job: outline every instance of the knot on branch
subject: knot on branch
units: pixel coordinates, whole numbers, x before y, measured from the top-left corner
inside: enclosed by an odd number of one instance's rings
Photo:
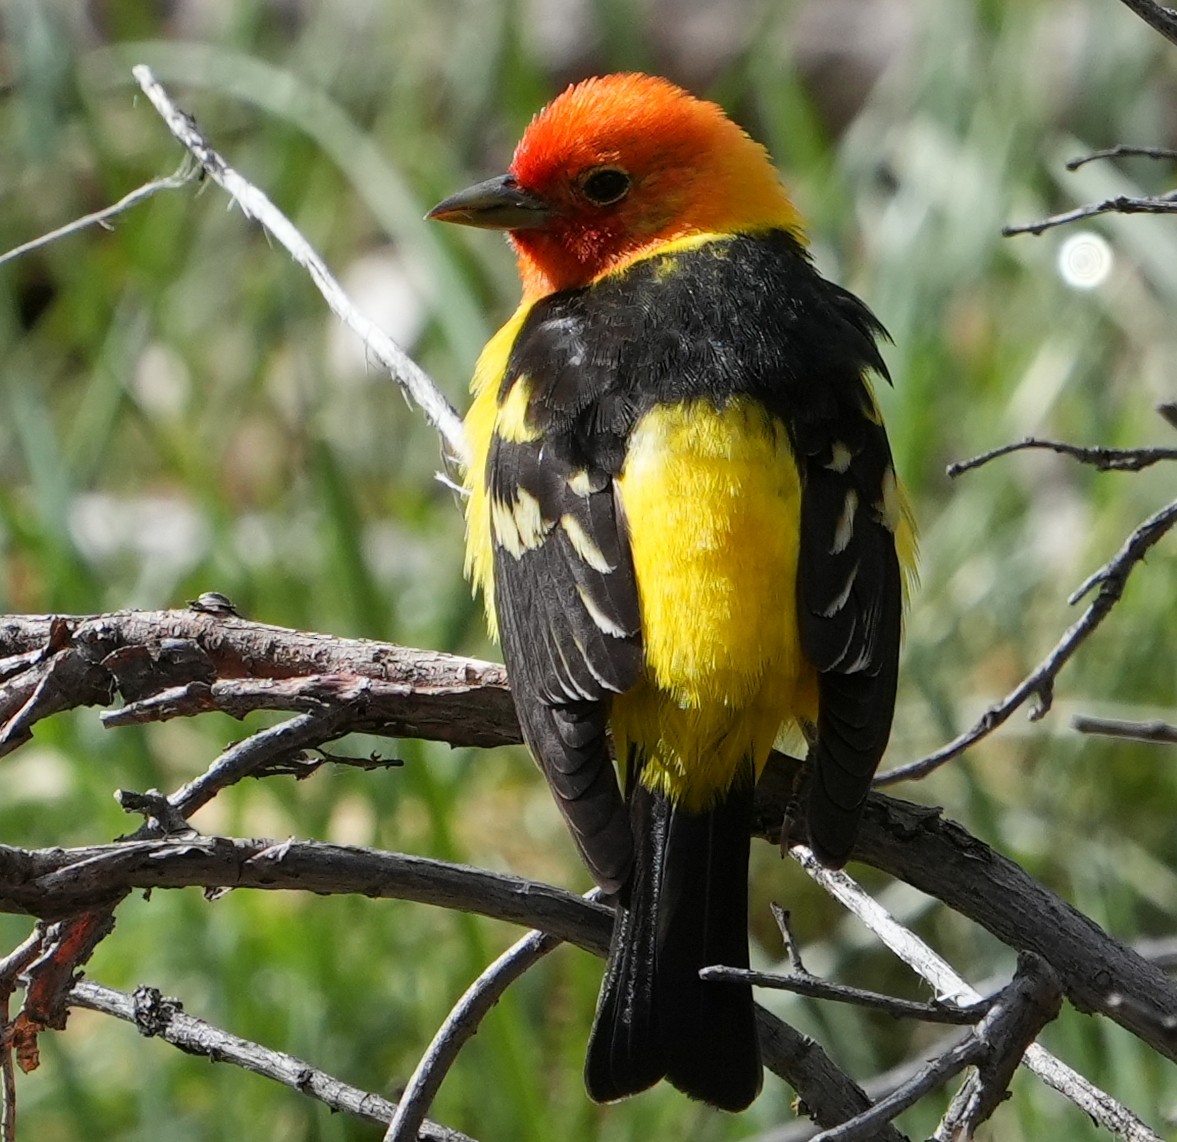
[[[175,1016],[183,1011],[183,1005],[179,1000],[169,997],[164,997],[158,989],[150,986],[140,986],[132,994],[132,1008],[134,1024],[144,1037],[152,1037],[164,1035]]]

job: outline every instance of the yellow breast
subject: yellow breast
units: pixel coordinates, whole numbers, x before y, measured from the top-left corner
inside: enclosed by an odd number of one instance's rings
[[[646,756],[642,782],[669,793],[691,810],[701,810],[726,789],[750,756],[758,772],[783,722],[799,716],[812,718],[816,709],[815,678],[800,653],[795,596],[801,487],[783,425],[751,399],[734,399],[719,410],[707,399],[655,407],[640,420],[630,437],[625,466],[617,484],[629,530],[641,606],[647,677],[634,691],[615,699],[613,725],[620,758],[631,744]]]

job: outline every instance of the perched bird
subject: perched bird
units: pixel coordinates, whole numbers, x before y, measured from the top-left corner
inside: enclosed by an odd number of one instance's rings
[[[885,332],[863,302],[814,271],[799,218],[766,152],[716,107],[659,78],[623,73],[569,87],[531,121],[506,173],[446,198],[429,217],[509,232],[524,286],[522,304],[479,357],[466,424],[473,459],[467,477],[467,565],[502,645],[523,731],[597,885],[617,898],[615,928],[584,1072],[591,1097],[610,1102],[666,1079],[688,1095],[732,1112],[745,1108],[760,1091],[761,1065],[750,986],[699,980],[706,965],[748,966],[747,867],[754,783],[779,732],[800,724],[812,743],[807,835],[823,863],[839,867],[850,855],[868,786],[890,734],[906,571],[914,562],[913,531],[869,378],[888,375],[875,343]],[[620,787],[608,753],[610,727],[621,774]]]

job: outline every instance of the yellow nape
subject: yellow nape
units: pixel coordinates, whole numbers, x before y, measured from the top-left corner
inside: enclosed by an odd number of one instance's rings
[[[647,675],[637,688],[614,700],[613,725],[619,758],[633,745],[645,759],[642,783],[664,792],[690,811],[703,811],[728,789],[750,758],[758,774],[783,723],[816,716],[816,679],[801,652],[796,620],[795,593],[801,487],[784,426],[753,401],[737,399],[720,408],[705,399],[655,407],[639,421],[630,439],[624,472],[616,481],[628,524],[640,596]]]

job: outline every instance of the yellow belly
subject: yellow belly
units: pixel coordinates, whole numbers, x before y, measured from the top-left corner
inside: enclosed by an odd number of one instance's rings
[[[657,407],[642,418],[631,435],[624,470],[617,483],[629,530],[640,598],[646,665],[645,679],[634,690],[614,700],[613,727],[620,759],[632,744],[645,756],[642,783],[663,791],[692,811],[703,811],[726,789],[750,757],[758,774],[783,723],[816,714],[816,678],[800,653],[795,598],[801,484],[783,426],[752,400],[732,400],[720,411],[706,400]]]

